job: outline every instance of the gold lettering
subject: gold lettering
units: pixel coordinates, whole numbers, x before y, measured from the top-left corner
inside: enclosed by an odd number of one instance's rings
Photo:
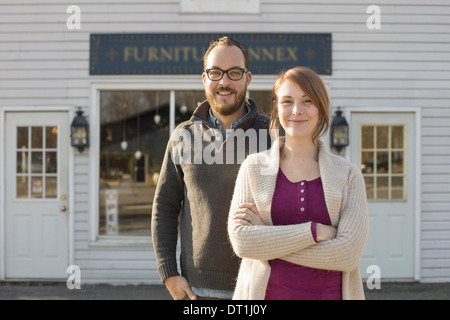
[[[178,47],[178,54],[179,52],[182,56],[182,60],[184,61],[188,61],[189,57],[189,47]],[[179,59],[178,60],[179,62]]]
[[[172,61],[176,62],[181,61],[192,61],[201,62],[203,59],[204,50],[201,49],[194,46],[177,46],[163,47],[151,46],[147,47],[125,46],[123,54],[124,62],[128,62],[133,60],[137,62],[142,62],[146,61],[151,62]],[[251,60],[264,62],[271,61],[286,62],[299,61],[297,55],[298,47],[278,46],[272,46],[268,47],[260,46],[248,48],[249,55]]]
[[[262,48],[258,47],[256,49],[258,50],[255,52],[254,48],[250,47],[248,49],[249,54],[251,61],[252,59],[259,60],[260,60],[260,49]]]
[[[133,60],[137,62],[142,62],[146,61],[151,62],[172,61],[176,62],[183,61],[192,61],[201,62],[203,59],[203,55],[206,48],[201,49],[194,46],[177,46],[163,47],[151,46],[147,47],[127,46],[123,50],[124,62],[128,62]],[[298,48],[294,46],[272,46],[266,47],[262,46],[248,47],[249,55],[251,60],[263,62],[271,61],[286,62],[298,62],[299,60],[297,56],[298,52]]]
[[[276,53],[277,61],[283,62],[294,61],[298,61],[297,56],[296,58],[295,51],[298,49],[294,47],[277,47],[276,49]]]
[[[159,61],[158,54],[158,48],[156,47],[148,47],[148,61],[150,61],[150,62],[154,60],[155,61]]]
[[[142,54],[143,55],[139,56],[139,51],[137,47],[133,47],[133,56],[134,60],[136,60],[138,62],[143,62],[145,59],[145,51],[146,51],[144,47],[144,50],[142,50]]]
[[[298,61],[298,57],[297,59],[296,53],[295,53],[298,48],[296,47],[287,47],[287,50],[289,54],[288,61],[291,60],[290,57],[291,59],[292,57],[292,61]]]
[[[268,48],[263,47],[262,50],[262,60],[265,61],[267,56],[268,60],[274,60],[274,47],[271,47],[270,50],[271,50],[270,52],[266,49]]]
[[[180,49],[179,47],[175,47],[175,61],[177,61],[178,63],[179,59],[179,55]]]
[[[124,50],[124,61],[127,62],[128,62],[129,58],[131,54],[131,50],[135,49],[135,47],[125,47]]]
[[[199,62],[203,60],[203,58],[201,54],[200,55],[199,57],[197,54],[197,49],[196,47],[192,47],[193,53],[193,59],[197,62]]]
[[[285,52],[284,47],[277,47],[276,50],[276,60],[280,62],[286,61],[284,57],[285,57]]]
[[[274,47],[275,46],[267,47],[263,47],[257,46],[259,47],[249,47],[248,49],[249,55],[251,60],[260,61],[277,61],[282,62],[295,61],[299,61],[296,55],[297,47],[286,47],[282,46]]]
[[[165,48],[161,47],[160,52],[161,50],[161,60],[164,61],[166,57],[167,59],[167,60],[171,61],[173,58],[173,47],[170,47],[168,52]]]

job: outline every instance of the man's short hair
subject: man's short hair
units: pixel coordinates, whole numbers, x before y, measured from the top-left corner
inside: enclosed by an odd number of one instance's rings
[[[220,45],[225,46],[235,46],[239,48],[242,52],[244,56],[245,62],[245,68],[249,69],[249,54],[247,50],[243,48],[243,46],[238,42],[234,40],[228,36],[221,36],[211,41],[209,47],[206,52],[205,52],[203,61],[204,63],[204,68],[206,68],[207,58],[209,54],[215,47]]]

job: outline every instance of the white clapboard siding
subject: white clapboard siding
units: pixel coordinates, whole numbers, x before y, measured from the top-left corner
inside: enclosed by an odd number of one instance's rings
[[[380,106],[401,107],[420,107],[422,116],[421,165],[422,192],[421,203],[420,279],[426,282],[450,281],[450,111],[450,2],[446,0],[345,0],[318,0],[314,1],[282,0],[261,0],[259,14],[181,14],[179,1],[134,0],[130,2],[123,0],[1,0],[0,5],[0,106],[47,105],[73,105],[90,106],[95,98],[90,96],[91,81],[103,81],[106,77],[89,77],[89,34],[94,33],[124,33],[287,32],[321,32],[332,33],[333,62],[333,75],[324,77],[330,89],[333,106],[372,107]],[[97,195],[90,195],[89,156],[76,153],[75,172],[74,262],[81,267],[83,280],[87,283],[160,283],[150,239],[141,241],[136,245],[115,240],[95,241],[91,239],[92,220],[99,213],[91,211],[90,200]],[[73,3],[81,7],[81,30],[66,29],[67,7]],[[377,4],[381,9],[381,30],[369,30],[366,25],[368,5]],[[151,76],[120,77],[115,75],[114,80],[145,80],[153,82],[159,81]],[[91,124],[91,130],[98,130],[98,124]]]

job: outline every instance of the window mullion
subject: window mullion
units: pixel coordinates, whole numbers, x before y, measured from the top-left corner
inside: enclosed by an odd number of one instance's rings
[[[176,97],[175,92],[176,91],[172,90],[170,92],[170,103],[169,122],[169,136],[170,136],[175,128],[175,106],[176,100],[175,102]]]

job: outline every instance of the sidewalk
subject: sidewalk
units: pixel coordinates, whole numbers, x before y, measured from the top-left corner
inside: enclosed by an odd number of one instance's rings
[[[0,282],[0,300],[171,300],[170,294],[164,287],[155,285],[127,286],[95,285],[82,285],[80,290],[69,290],[64,283],[18,283]],[[368,290],[366,287],[366,300],[450,300],[450,283],[381,283],[381,289]]]

